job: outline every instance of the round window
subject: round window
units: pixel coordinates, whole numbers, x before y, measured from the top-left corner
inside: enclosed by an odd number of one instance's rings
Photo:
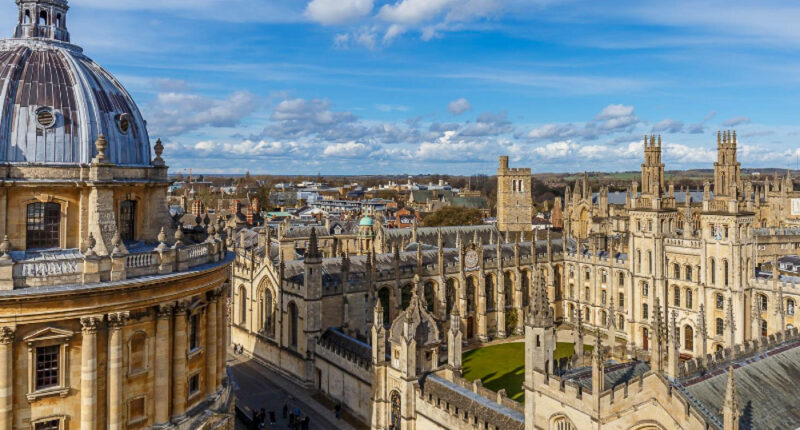
[[[54,126],[56,122],[56,118],[55,113],[51,108],[47,107],[43,107],[36,111],[36,119],[39,126],[43,128],[49,128]]]
[[[130,128],[130,115],[126,113],[122,113],[124,114],[120,114],[117,118],[117,123],[119,131],[123,134],[127,134]]]

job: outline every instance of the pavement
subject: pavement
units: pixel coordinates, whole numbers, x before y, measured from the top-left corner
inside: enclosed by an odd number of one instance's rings
[[[282,409],[284,404],[288,405],[291,412],[295,407],[299,409],[302,415],[310,417],[310,430],[319,430],[335,429],[348,430],[355,430],[361,426],[355,427],[342,419],[336,419],[333,410],[313,398],[313,393],[250,359],[241,355],[235,355],[229,352],[228,364],[232,372],[233,378],[233,391],[239,405],[245,405],[254,410],[264,408],[267,412],[267,424],[266,429],[289,429],[288,419],[282,418]],[[277,418],[275,425],[269,425],[269,410],[274,410]],[[237,420],[236,430],[246,430],[245,426]]]

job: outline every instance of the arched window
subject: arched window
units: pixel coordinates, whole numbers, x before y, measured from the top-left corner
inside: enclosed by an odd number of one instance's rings
[[[618,286],[620,287],[624,287],[625,281],[625,273],[620,271],[618,274]]]
[[[692,275],[693,275],[691,266],[687,265],[685,268],[685,279],[688,281],[692,281]]]
[[[652,251],[647,251],[648,263],[648,273],[653,273],[653,264]]]
[[[649,293],[649,286],[647,282],[643,282],[645,283],[642,283],[642,295],[646,297]]]
[[[566,417],[557,417],[553,422],[551,426],[551,430],[578,430]]]
[[[273,336],[273,304],[272,293],[269,288],[264,288],[262,292],[261,303],[262,330],[269,336]]]
[[[128,351],[129,355],[128,360],[128,369],[129,374],[134,374],[143,371],[147,368],[147,347],[146,340],[147,342],[146,332],[138,331],[130,337],[128,345]]]
[[[120,206],[120,236],[123,241],[135,241],[135,225],[136,201],[132,200],[124,200]]]
[[[242,325],[246,325],[247,319],[247,292],[244,286],[241,286],[239,290],[239,323]]]
[[[603,326],[607,325],[607,315],[606,311],[601,311],[601,323]]]
[[[688,351],[693,351],[693,329],[692,327],[688,325],[684,327],[684,349]]]
[[[476,290],[475,285],[475,279],[471,276],[467,278],[466,298],[467,300],[467,312],[475,312],[475,306],[476,302],[475,297]]]
[[[505,307],[509,307],[513,306],[513,302],[514,282],[513,274],[510,272],[504,272],[504,295]]]
[[[24,14],[23,23],[27,25],[31,23],[31,17],[30,10],[25,10]]]
[[[636,258],[637,258],[636,262],[636,266],[637,272],[641,272],[642,261],[641,254],[641,250],[636,249]]]
[[[724,330],[724,322],[722,318],[716,318],[715,323],[716,331],[716,335],[720,336],[723,334]]]
[[[588,307],[585,307],[583,311],[584,316],[584,320],[587,322],[590,322],[590,312]]]
[[[762,319],[761,322],[760,326],[761,328],[761,335],[762,337],[766,337],[768,332],[768,328],[767,321]]]
[[[691,309],[693,308],[693,293],[691,289],[687,289],[686,292],[686,308]]]
[[[727,260],[723,260],[723,275],[724,285],[727,286],[729,285],[729,265]]]
[[[759,300],[759,308],[762,312],[766,312],[768,308],[768,300],[766,295],[761,294],[758,296]]]
[[[618,295],[618,307],[621,309],[623,309],[625,305],[625,296],[623,292],[619,292]]]
[[[585,268],[585,280],[588,281],[591,279],[591,272],[589,267]]]
[[[529,303],[530,295],[530,278],[531,274],[527,271],[523,271],[520,275],[521,276],[522,292],[522,303],[523,307],[527,307]],[[506,291],[507,296],[505,305],[508,306],[514,304],[509,301],[508,295],[509,291]]]
[[[289,328],[288,333],[289,341],[289,345],[294,348],[297,348],[298,344],[298,312],[296,304],[292,301],[288,306],[288,310]]]
[[[569,307],[569,315],[571,320],[575,320],[575,306],[572,304],[570,304]]]
[[[795,311],[795,302],[794,300],[790,298],[791,299],[787,299],[786,305],[786,311],[787,315],[794,315]]]
[[[486,310],[491,311],[495,310],[495,293],[493,277],[490,275],[485,276],[485,290]]]
[[[720,310],[724,309],[724,297],[721,293],[717,293],[715,297],[715,307]]]
[[[587,302],[589,299],[590,293],[590,289],[589,287],[585,287],[585,296],[584,298]]]
[[[401,288],[401,309],[404,310],[409,306],[411,299],[413,291],[414,286],[411,284],[407,284]]]
[[[26,235],[26,249],[56,248],[60,246],[60,227],[61,209],[60,204],[52,202],[43,203],[41,202],[27,204]]]
[[[601,283],[606,284],[607,282],[607,274],[606,270],[602,270],[601,273]]]
[[[446,286],[445,296],[446,304],[446,311],[447,315],[452,314],[452,309],[456,302],[456,294],[455,279],[451,278],[446,280]]]
[[[681,303],[681,296],[679,287],[675,286],[674,287],[674,297],[673,306],[678,307],[680,307]]]
[[[436,285],[431,281],[425,282],[424,292],[424,296],[426,304],[426,309],[429,313],[434,311],[434,306],[436,299],[435,291]]]
[[[391,313],[390,304],[391,292],[389,287],[382,287],[378,292],[378,299],[383,309],[383,325],[388,325],[390,321]]]
[[[715,273],[716,269],[715,265],[715,261],[713,258],[709,258],[709,274],[710,282],[712,285],[716,283],[716,275]]]
[[[642,304],[642,318],[643,320],[647,320],[649,317],[649,308],[647,303],[643,303],[645,304]]]
[[[48,20],[47,16],[48,16],[46,11],[41,11],[39,15],[39,19],[38,24],[39,25],[43,26],[48,24]]]
[[[673,274],[675,279],[680,279],[680,267],[676,262],[673,266]]]
[[[607,292],[604,290],[602,290],[601,293],[601,302],[604,306],[607,302]]]
[[[390,398],[391,411],[390,416],[390,425],[389,430],[400,430],[401,426],[401,399],[400,394],[396,391],[392,391]]]
[[[624,324],[625,322],[624,315],[619,315],[618,320],[618,327],[620,330],[624,330]]]

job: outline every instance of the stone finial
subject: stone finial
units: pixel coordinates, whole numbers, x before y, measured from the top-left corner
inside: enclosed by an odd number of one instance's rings
[[[11,245],[10,240],[9,240],[7,235],[4,235],[2,242],[0,242],[0,260],[9,260],[11,259],[10,255]]]
[[[92,233],[93,232],[90,232],[86,241],[86,247],[87,249],[85,255],[90,256],[96,255],[95,254],[94,248],[96,245],[96,241]]]
[[[164,148],[161,139],[157,139],[155,144],[154,147],[154,151],[156,155],[156,158],[151,162],[155,166],[163,166],[166,164],[161,156],[163,152]]]
[[[97,153],[96,157],[92,160],[94,164],[102,164],[107,162],[105,152],[108,146],[107,140],[103,134],[100,134],[95,142],[95,145],[98,153]]]
[[[120,243],[121,245],[121,237],[119,233],[119,231],[116,231],[112,237],[111,241],[112,249],[112,255],[116,256],[120,254],[121,254]]]
[[[178,248],[183,246],[183,242],[184,234],[182,229],[182,225],[179,224],[176,230],[174,235],[175,243],[173,246],[174,248]]]
[[[157,237],[157,239],[159,242],[159,248],[167,247],[166,242],[167,237],[165,232],[165,228],[162,226],[160,231]]]

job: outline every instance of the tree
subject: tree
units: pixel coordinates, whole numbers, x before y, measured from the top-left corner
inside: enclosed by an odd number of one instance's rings
[[[472,225],[478,225],[483,224],[483,219],[480,210],[471,208],[453,207],[444,207],[424,217],[423,222],[423,226],[449,226]]]

